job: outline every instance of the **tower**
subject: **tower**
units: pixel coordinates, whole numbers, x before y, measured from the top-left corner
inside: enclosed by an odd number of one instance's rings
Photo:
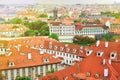
[[[58,15],[58,9],[55,7],[53,11],[53,16],[55,20],[57,19]]]

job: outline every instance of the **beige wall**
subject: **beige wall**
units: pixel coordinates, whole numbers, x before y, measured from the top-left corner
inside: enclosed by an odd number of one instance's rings
[[[56,64],[51,64],[48,65],[46,64],[42,66],[39,66],[29,67],[16,69],[4,70],[2,72],[3,75],[7,77],[6,78],[5,80],[15,80],[16,76],[18,76],[17,69],[18,70],[19,70],[20,75],[19,76],[27,76],[31,75],[30,78],[31,76],[32,80],[36,80],[34,79],[37,78],[38,75],[42,75],[43,72],[43,76],[45,76],[47,71],[50,71],[51,69],[51,65],[54,66],[52,68],[56,69],[54,70],[61,70],[59,69],[60,67],[60,63],[57,63],[57,69],[56,68]],[[49,69],[47,70],[46,71],[46,66],[49,66],[47,68]],[[25,72],[25,75],[22,73]],[[14,71],[13,72],[13,73],[10,72]],[[29,71],[30,68],[30,73]],[[13,78],[11,77],[14,76]],[[41,72],[41,70],[42,70],[42,71]],[[7,74],[7,75],[6,76],[6,74]]]

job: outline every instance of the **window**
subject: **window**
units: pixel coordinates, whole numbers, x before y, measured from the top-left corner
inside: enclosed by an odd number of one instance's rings
[[[45,65],[45,69],[47,73],[48,70],[48,65]]]
[[[43,61],[44,63],[48,63],[49,61],[49,59],[48,58],[44,58]]]
[[[22,75],[25,75],[25,68],[23,68],[22,71]]]
[[[6,80],[8,79],[8,70],[6,70],[5,73]]]
[[[117,59],[117,55],[118,57],[117,52],[111,52],[110,55],[110,59]]]
[[[15,66],[14,62],[9,62],[9,67],[11,67]]]
[[[87,50],[86,53],[87,56],[91,55],[93,51],[94,50]]]
[[[87,77],[90,77],[91,75],[90,71],[89,73],[88,71],[86,74]]]
[[[17,76],[21,75],[20,74],[20,70],[18,68],[17,70]]]
[[[97,54],[97,56],[101,56],[105,53],[103,52],[102,52],[98,51]]]
[[[14,70],[10,70],[11,72],[11,80],[14,80]]]
[[[95,78],[99,78],[101,76],[99,74],[95,74]]]
[[[40,72],[43,72],[43,66],[40,67]]]

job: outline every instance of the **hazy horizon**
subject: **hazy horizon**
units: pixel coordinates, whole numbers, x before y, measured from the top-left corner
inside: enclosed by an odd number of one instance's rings
[[[0,0],[0,4],[31,4],[35,3],[48,4],[108,4],[119,3],[120,1],[120,0]]]

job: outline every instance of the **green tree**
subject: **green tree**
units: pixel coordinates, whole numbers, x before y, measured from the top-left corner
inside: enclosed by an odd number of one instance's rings
[[[99,19],[95,19],[93,22],[97,24],[101,23],[100,22],[100,20]]]
[[[19,26],[14,26],[11,28],[15,29],[20,27]]]
[[[24,35],[25,36],[38,36],[38,30],[29,30],[25,32]]]
[[[83,20],[80,19],[76,19],[78,20],[74,20],[74,22],[81,22]]]
[[[46,73],[49,74],[50,74],[55,72],[54,68],[51,69],[51,70]]]
[[[51,33],[53,34],[49,35],[49,38],[52,38],[57,40],[58,42],[59,40],[59,38],[57,34],[55,33]]]
[[[45,13],[41,14],[37,17],[42,18],[47,18],[49,16]]]
[[[95,38],[90,38],[87,36],[82,36],[76,35],[75,37],[74,35],[73,42],[73,43],[81,45],[85,46],[83,45],[90,45],[96,42]]]
[[[86,20],[81,21],[84,23],[88,23],[90,21]]]
[[[26,25],[30,30],[27,31],[23,34],[26,36],[48,36],[49,34],[49,28],[47,23],[45,22],[43,22],[39,20],[38,21],[32,22],[28,23],[30,22],[26,23]]]
[[[11,19],[4,23],[13,24],[22,24],[22,19],[18,18],[15,18]]]
[[[49,28],[47,24],[43,25],[40,29],[39,32],[41,36],[45,36],[49,35]]]
[[[27,76],[23,76],[21,77],[22,76],[17,76],[15,80],[30,80],[32,79]]]
[[[111,37],[109,33],[107,33],[103,36],[103,40],[110,41],[111,39]]]

